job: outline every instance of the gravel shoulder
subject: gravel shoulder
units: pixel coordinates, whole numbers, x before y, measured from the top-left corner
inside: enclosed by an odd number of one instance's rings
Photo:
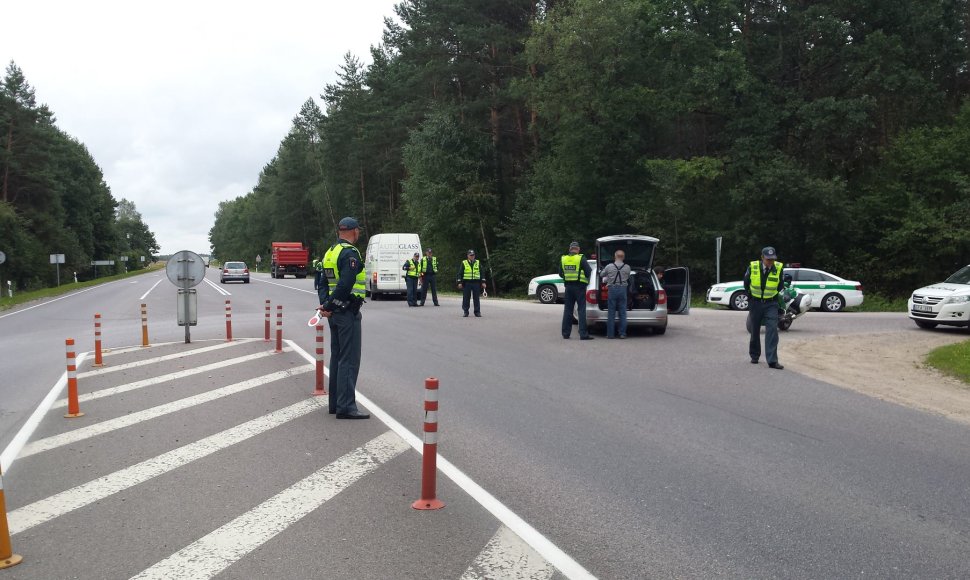
[[[970,332],[949,333],[923,332],[915,343],[910,334],[886,333],[859,335],[829,336],[812,340],[783,340],[779,346],[780,356],[787,368],[814,378],[883,400],[943,415],[966,424],[970,424],[970,386],[929,367],[923,362],[930,351],[941,346],[970,339]]]

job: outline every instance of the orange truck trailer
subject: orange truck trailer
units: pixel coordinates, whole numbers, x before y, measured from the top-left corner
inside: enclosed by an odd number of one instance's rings
[[[291,274],[298,278],[306,278],[308,270],[309,248],[304,247],[301,242],[272,242],[270,273],[272,278],[283,278],[286,274]]]

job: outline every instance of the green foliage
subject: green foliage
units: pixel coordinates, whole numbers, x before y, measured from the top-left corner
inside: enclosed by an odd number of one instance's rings
[[[935,368],[966,383],[970,384],[970,341],[962,342],[937,348],[930,352],[925,362],[930,366]]]

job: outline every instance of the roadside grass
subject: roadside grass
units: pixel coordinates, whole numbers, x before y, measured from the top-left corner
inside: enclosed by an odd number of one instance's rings
[[[15,292],[12,298],[5,295],[0,296],[0,312],[18,305],[37,300],[59,296],[70,292],[104,283],[132,277],[165,268],[165,263],[160,262],[143,269],[116,275],[103,277],[83,282],[62,284],[58,287],[53,287],[30,291]]]
[[[935,349],[928,354],[925,362],[930,366],[946,374],[954,377],[970,385],[970,340],[958,343],[948,345]]]

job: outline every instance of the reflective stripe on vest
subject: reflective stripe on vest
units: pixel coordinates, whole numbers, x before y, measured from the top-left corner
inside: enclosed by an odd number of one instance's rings
[[[750,289],[752,297],[760,299],[769,299],[774,297],[778,294],[780,287],[780,279],[779,274],[783,267],[783,263],[779,262],[775,263],[773,269],[769,274],[762,294],[761,273],[762,266],[760,261],[752,261],[749,267],[750,273]]]
[[[481,280],[479,262],[476,260],[472,265],[467,259],[463,261],[464,272],[463,275],[463,279],[468,280]]]
[[[326,253],[323,260],[323,270],[327,277],[327,281],[330,292],[334,291],[339,280],[340,275],[337,266],[337,261],[342,251],[347,248],[353,249],[357,256],[358,260],[362,261],[359,250],[356,247],[349,243],[341,241],[330,248]],[[351,293],[363,297],[367,291],[365,287],[366,275],[363,268],[356,276],[354,284]]]
[[[564,282],[581,282],[586,285],[588,280],[581,266],[583,258],[582,254],[572,254],[568,255],[563,255],[561,259],[561,264],[564,275]]]

